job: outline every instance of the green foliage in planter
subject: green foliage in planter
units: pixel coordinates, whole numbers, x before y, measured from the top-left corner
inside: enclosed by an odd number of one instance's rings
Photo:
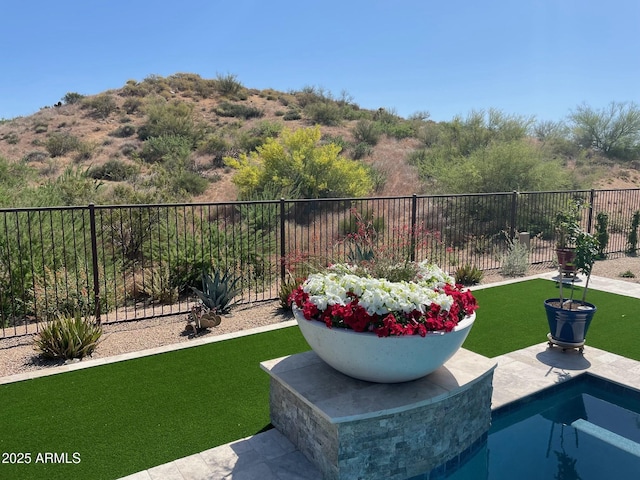
[[[93,353],[102,334],[102,328],[100,325],[83,318],[78,311],[73,317],[61,317],[48,323],[42,330],[35,339],[35,347],[43,357],[54,359],[65,359],[82,358]]]
[[[606,254],[605,252],[609,242],[608,223],[609,218],[607,212],[599,212],[596,217],[596,238],[598,242],[598,259],[606,259]]]
[[[465,264],[465,265],[458,268],[455,272],[455,282],[466,286],[470,286],[479,284],[483,276],[483,272],[475,266],[469,264]]]
[[[241,293],[241,288],[238,287],[241,278],[233,275],[228,269],[221,275],[219,270],[215,270],[213,278],[207,273],[203,273],[202,278],[202,290],[192,287],[190,288],[195,292],[206,307],[216,313],[228,313],[232,307],[237,302],[233,302],[234,297]]]

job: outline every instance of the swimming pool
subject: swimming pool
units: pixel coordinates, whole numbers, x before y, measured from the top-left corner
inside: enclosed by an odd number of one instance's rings
[[[493,412],[492,423],[486,442],[456,470],[443,477],[449,480],[503,480],[507,479],[528,480],[554,479],[573,480],[590,480],[640,478],[640,392],[587,374],[506,406]]]

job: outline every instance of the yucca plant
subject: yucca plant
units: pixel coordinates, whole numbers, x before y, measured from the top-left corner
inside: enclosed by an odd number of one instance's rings
[[[62,316],[48,323],[35,338],[35,349],[38,350],[43,357],[53,359],[62,359],[66,360],[76,358],[82,358],[93,353],[103,332],[101,325],[82,317],[81,313],[78,310],[73,317],[66,316]]]
[[[202,278],[202,290],[192,287],[191,288],[198,296],[206,308],[216,313],[228,313],[232,306],[236,304],[233,300],[242,290],[238,285],[241,279],[240,277],[234,275],[228,270],[221,276],[220,271],[216,270],[212,278],[208,273],[203,273]]]

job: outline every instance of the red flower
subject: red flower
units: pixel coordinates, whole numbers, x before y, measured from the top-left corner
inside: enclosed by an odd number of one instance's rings
[[[345,305],[329,305],[322,311],[309,300],[309,295],[303,291],[301,286],[295,289],[289,297],[289,301],[301,309],[305,318],[309,320],[318,320],[324,322],[328,328],[334,327],[347,328],[357,332],[365,332],[370,331],[381,337],[411,335],[419,335],[423,337],[430,331],[452,331],[465,316],[470,315],[478,308],[476,300],[469,290],[464,291],[461,285],[454,286],[446,284],[441,291],[454,299],[448,311],[443,309],[435,303],[428,306],[425,313],[417,309],[407,313],[401,312],[392,312],[383,317],[368,314],[364,307],[359,304],[358,296],[351,292],[347,293],[350,301]]]

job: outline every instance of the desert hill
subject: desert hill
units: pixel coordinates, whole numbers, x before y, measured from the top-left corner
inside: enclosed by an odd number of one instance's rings
[[[152,76],[140,82],[130,80],[122,88],[88,96],[70,92],[60,101],[44,107],[34,115],[0,121],[0,158],[13,168],[7,175],[24,175],[24,182],[14,188],[31,188],[63,182],[65,178],[74,177],[93,181],[99,188],[78,198],[69,193],[67,203],[114,203],[144,201],[179,201],[212,202],[237,200],[237,190],[231,180],[234,172],[224,165],[223,158],[249,152],[261,144],[268,137],[276,137],[284,127],[293,130],[320,124],[323,142],[333,142],[342,146],[342,155],[364,162],[374,174],[376,188],[372,195],[389,196],[432,192],[419,178],[418,168],[407,160],[414,151],[425,147],[429,129],[434,125],[426,116],[405,119],[382,109],[375,111],[361,109],[348,97],[337,98],[319,88],[309,87],[293,92],[251,89],[244,86],[232,75],[206,80],[194,74],[176,74],[166,78]],[[587,167],[589,174],[580,173],[582,188],[628,188],[640,185],[640,175],[628,163],[621,165],[598,158]],[[580,168],[581,159],[566,158],[563,163],[567,169]],[[362,128],[376,126],[375,134]],[[182,142],[185,136],[189,139],[186,147]]]

